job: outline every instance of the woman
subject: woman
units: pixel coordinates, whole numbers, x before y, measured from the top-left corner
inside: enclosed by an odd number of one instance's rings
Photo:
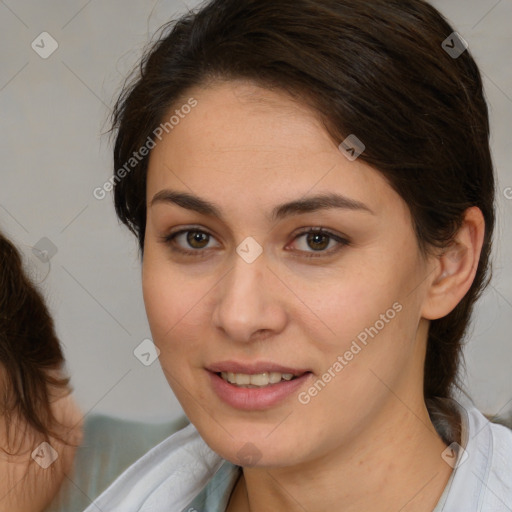
[[[87,511],[316,511],[499,511],[512,508],[512,433],[503,426],[489,423],[475,407],[455,402],[461,348],[474,305],[489,279],[489,260],[494,222],[494,177],[489,145],[489,122],[480,73],[464,41],[432,6],[421,0],[213,0],[169,26],[142,60],[141,72],[122,93],[115,108],[115,202],[117,214],[139,239],[145,307],[164,373],[192,424],[160,444],[126,471]]]
[[[69,379],[63,375],[64,361],[60,343],[56,336],[53,322],[40,293],[29,279],[22,265],[20,254],[13,244],[0,233],[0,379],[1,401],[0,434],[1,451],[0,510],[12,512],[41,512],[50,503],[65,479],[65,474],[71,470],[75,450],[81,439],[81,415],[70,395]]]

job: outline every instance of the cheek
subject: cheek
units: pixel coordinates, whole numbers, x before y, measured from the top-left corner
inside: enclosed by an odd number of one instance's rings
[[[342,271],[317,281],[317,286],[306,285],[307,281],[297,281],[295,290],[307,308],[302,305],[293,314],[296,321],[301,321],[301,330],[306,333],[307,339],[314,340],[315,353],[320,355],[322,371],[334,371],[338,385],[362,390],[376,379],[369,370],[382,370],[384,374],[392,376],[410,355],[418,321],[417,306],[409,284],[419,278],[413,261],[403,255],[399,262],[397,254],[390,250],[385,258],[378,254],[371,254],[363,261],[345,266]],[[329,388],[333,390],[338,386],[334,385]],[[341,363],[337,356],[342,356]]]
[[[142,288],[144,301],[146,312],[154,341],[160,348],[164,338],[169,337],[173,331],[173,326],[178,325],[179,320],[185,313],[185,305],[183,300],[180,300],[183,296],[178,276],[174,275],[171,271],[170,266],[165,264],[161,259],[154,256],[152,251],[148,249],[144,256],[142,276]]]
[[[160,358],[165,367],[180,365],[183,358],[192,353],[204,337],[198,331],[201,325],[209,325],[199,318],[205,316],[204,307],[204,297],[206,288],[193,280],[183,271],[172,267],[164,258],[148,254],[144,256],[142,279],[142,287],[146,313],[154,342],[161,352]]]
[[[375,264],[368,262],[368,270],[358,267],[345,267],[340,271],[325,275],[319,279],[297,280],[292,286],[298,298],[293,315],[296,321],[300,322],[305,332],[310,331],[310,339],[314,339],[323,344],[325,350],[345,350],[353,339],[366,328],[372,326],[399,298],[399,291]],[[393,317],[394,309],[389,315]]]

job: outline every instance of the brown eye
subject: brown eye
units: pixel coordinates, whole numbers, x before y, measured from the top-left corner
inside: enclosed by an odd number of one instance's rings
[[[304,230],[295,237],[294,242],[302,238],[302,243],[297,243],[298,248],[295,252],[303,253],[306,258],[315,257],[330,256],[346,246],[350,245],[349,240],[343,237],[322,229],[323,228],[308,228],[310,229]],[[335,247],[326,250],[331,244]]]
[[[168,245],[173,252],[180,253],[189,256],[193,256],[200,257],[208,255],[209,251],[205,250],[213,247],[207,247],[210,242],[215,239],[212,235],[202,230],[189,228],[178,231],[162,237],[162,242]]]
[[[326,248],[329,244],[329,236],[324,234],[316,233],[308,233],[306,238],[307,242],[312,249],[317,250],[321,250]]]
[[[192,247],[197,249],[201,249],[205,247],[208,243],[210,235],[206,233],[199,231],[195,230],[191,230],[186,232],[187,234],[186,239],[188,244]]]

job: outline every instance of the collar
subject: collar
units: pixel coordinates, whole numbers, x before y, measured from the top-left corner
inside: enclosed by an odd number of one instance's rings
[[[240,472],[240,467],[232,464],[213,452],[200,436],[194,425],[190,424],[152,449],[115,480],[84,512],[97,512],[101,510],[112,512],[156,512],[188,510],[198,500],[205,505],[201,512],[224,511],[229,494],[228,490],[232,489]],[[443,494],[434,512],[482,512],[486,511],[499,512],[511,511],[512,493],[512,431],[501,425],[491,423],[474,407],[467,409],[458,405],[461,417],[461,441],[463,450],[458,451],[455,467]]]

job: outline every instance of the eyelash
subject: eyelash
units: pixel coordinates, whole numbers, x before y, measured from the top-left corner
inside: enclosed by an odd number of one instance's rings
[[[308,228],[301,231],[294,236],[294,241],[302,236],[312,233],[326,236],[338,242],[339,246],[336,248],[326,251],[322,251],[309,253],[309,251],[297,251],[300,252],[305,252],[304,257],[308,258],[323,257],[328,257],[342,249],[345,246],[350,246],[350,241],[320,227],[321,228]],[[161,237],[163,243],[167,244],[173,252],[200,258],[205,257],[206,250],[199,249],[193,250],[187,250],[173,246],[174,239],[179,235],[190,232],[195,232],[207,235],[213,237],[210,233],[198,228],[187,228]]]

